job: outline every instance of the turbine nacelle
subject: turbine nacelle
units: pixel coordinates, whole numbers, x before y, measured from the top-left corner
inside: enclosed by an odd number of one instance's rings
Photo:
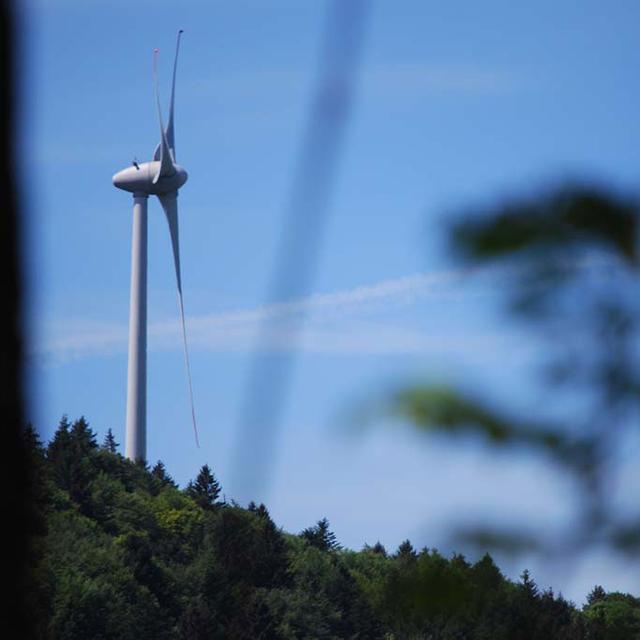
[[[175,172],[171,175],[162,175],[158,177],[161,167],[161,161],[150,161],[126,168],[113,175],[113,184],[118,188],[133,193],[140,193],[160,195],[176,191],[186,183],[189,174],[179,165],[173,164]]]

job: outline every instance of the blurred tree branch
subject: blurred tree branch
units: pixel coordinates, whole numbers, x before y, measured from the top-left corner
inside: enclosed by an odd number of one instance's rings
[[[477,433],[493,446],[519,445],[543,453],[577,479],[581,492],[579,526],[570,528],[568,546],[575,549],[602,543],[627,553],[635,553],[640,546],[640,514],[619,514],[611,507],[608,482],[615,471],[623,435],[638,427],[640,404],[640,374],[638,366],[640,308],[638,290],[640,209],[637,201],[591,185],[568,185],[534,197],[515,199],[489,209],[465,211],[451,226],[449,237],[454,257],[470,267],[507,263],[516,275],[504,294],[510,314],[546,339],[549,358],[542,373],[548,392],[548,405],[563,406],[568,392],[581,401],[573,417],[557,424],[536,416],[517,417],[502,407],[499,399],[479,399],[461,391],[441,386],[417,386],[401,389],[391,397],[391,413],[423,429],[448,434]],[[514,551],[531,550],[539,541],[529,536],[482,527],[461,531],[458,539],[475,541],[476,545]]]

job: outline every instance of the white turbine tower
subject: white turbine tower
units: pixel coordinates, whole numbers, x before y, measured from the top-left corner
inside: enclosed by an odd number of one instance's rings
[[[146,353],[147,331],[147,208],[148,196],[152,194],[158,197],[168,222],[174,257],[184,350],[194,431],[197,445],[198,437],[195,416],[189,359],[187,347],[180,264],[177,202],[178,190],[187,180],[187,172],[176,161],[174,130],[174,101],[177,63],[182,29],[177,37],[168,123],[164,129],[158,91],[157,64],[158,49],[154,50],[153,79],[160,129],[160,141],[155,150],[152,161],[141,163],[134,161],[133,165],[113,175],[113,185],[133,194],[133,223],[128,365],[125,456],[132,460],[146,460]]]

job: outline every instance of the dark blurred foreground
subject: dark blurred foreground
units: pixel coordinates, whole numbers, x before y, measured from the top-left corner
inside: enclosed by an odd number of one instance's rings
[[[0,262],[3,308],[0,318],[2,337],[2,349],[0,353],[0,406],[5,426],[3,434],[3,458],[0,475],[0,482],[5,491],[6,499],[3,507],[3,543],[5,551],[2,574],[5,586],[2,606],[0,634],[4,637],[29,637],[31,612],[27,610],[25,600],[30,587],[28,582],[29,542],[34,523],[30,521],[27,468],[20,433],[23,422],[22,397],[22,369],[21,365],[23,317],[20,290],[21,281],[19,251],[21,245],[20,222],[17,210],[17,182],[15,157],[16,103],[15,23],[11,3],[6,0],[0,0],[0,163],[2,178],[0,186]]]
[[[71,423],[64,417],[51,441],[45,448],[32,428],[25,431],[32,468],[37,471],[33,497],[33,520],[39,525],[33,547],[29,609],[36,638],[85,640],[91,638],[126,640],[198,639],[359,639],[605,640],[637,638],[640,633],[640,599],[595,587],[581,609],[549,590],[541,592],[526,570],[517,584],[504,577],[488,553],[472,564],[459,554],[446,559],[434,549],[415,550],[407,540],[391,555],[379,543],[358,552],[342,549],[325,518],[296,535],[283,532],[272,520],[265,505],[252,503],[246,508],[224,502],[220,483],[206,464],[184,490],[178,488],[161,461],[152,468],[126,460],[116,451],[118,446],[110,431],[100,447],[84,418]]]

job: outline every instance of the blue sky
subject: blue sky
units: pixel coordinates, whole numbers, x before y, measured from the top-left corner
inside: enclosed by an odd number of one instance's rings
[[[205,461],[213,467],[230,498],[237,422],[255,330],[265,314],[281,317],[283,334],[270,336],[269,348],[286,349],[287,321],[304,312],[308,320],[297,350],[296,369],[265,499],[279,525],[296,532],[327,515],[341,543],[356,548],[379,539],[392,550],[407,536],[418,546],[446,546],[447,526],[479,513],[549,529],[571,523],[574,486],[554,468],[531,456],[492,452],[474,443],[427,439],[402,426],[379,422],[361,431],[350,420],[355,406],[378,399],[391,386],[413,379],[444,380],[486,393],[501,389],[519,409],[530,410],[542,397],[530,374],[540,347],[500,312],[502,273],[463,274],[448,258],[443,240],[446,221],[458,208],[488,202],[568,177],[595,178],[631,191],[636,189],[640,164],[638,4],[632,1],[563,3],[377,1],[371,14],[350,122],[331,199],[330,216],[312,292],[294,304],[264,305],[296,156],[312,96],[327,2],[309,0],[210,2],[27,0],[22,5],[23,138],[29,284],[31,419],[48,439],[62,414],[86,415],[101,439],[108,427],[124,442],[131,221],[131,198],[112,187],[111,176],[135,157],[148,159],[159,136],[151,90],[151,50],[160,47],[160,93],[167,104],[175,30],[185,28],[177,91],[176,132],[178,159],[191,175],[180,196],[183,279],[201,449],[193,443],[167,227],[157,202],[150,201],[149,248],[149,366],[148,389],[149,460],[162,459],[178,481],[184,484]],[[566,572],[528,558],[506,565],[513,576],[528,564],[541,581],[580,601],[597,579],[607,588],[633,589],[632,577],[623,561],[603,552],[592,554]],[[630,461],[639,449],[636,441],[622,466],[617,499],[623,502],[640,480]]]

